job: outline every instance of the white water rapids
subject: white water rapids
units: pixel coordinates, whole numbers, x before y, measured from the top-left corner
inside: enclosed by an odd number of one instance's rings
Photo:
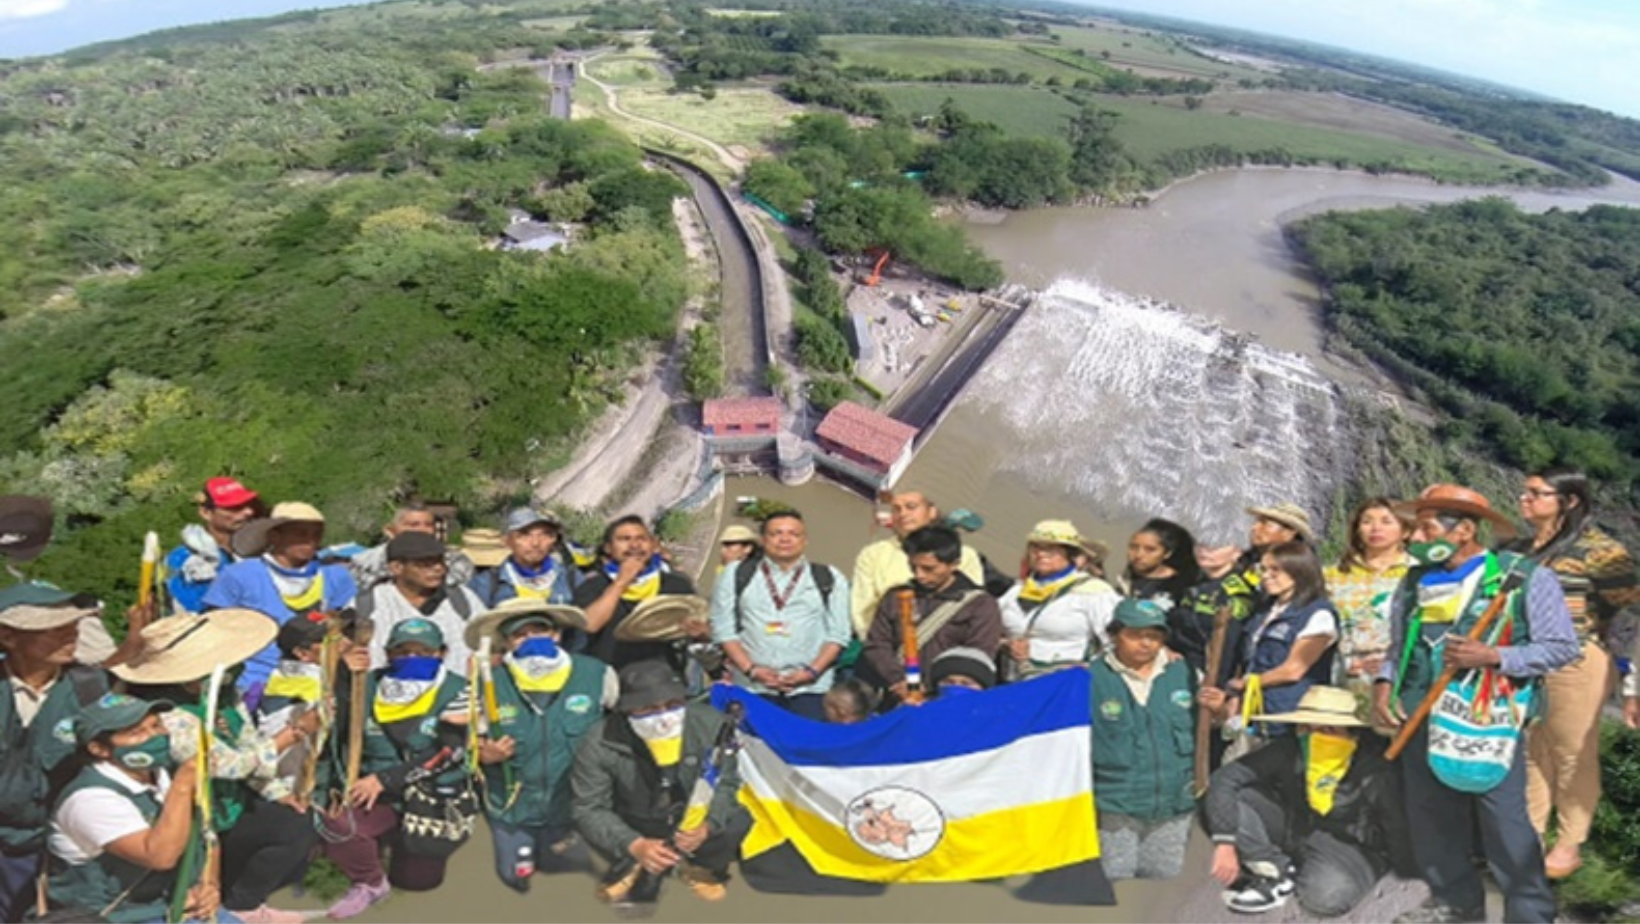
[[[961,401],[1001,428],[994,445],[1006,446],[996,474],[1021,479],[1031,488],[1072,494],[1106,519],[1130,519],[1159,515],[1178,520],[1208,543],[1243,543],[1248,520],[1244,507],[1288,501],[1301,505],[1321,527],[1336,489],[1349,474],[1356,441],[1345,422],[1340,387],[1321,374],[1302,356],[1265,347],[1211,321],[1157,301],[1139,298],[1079,279],[1060,279],[1045,291],[972,382]]]

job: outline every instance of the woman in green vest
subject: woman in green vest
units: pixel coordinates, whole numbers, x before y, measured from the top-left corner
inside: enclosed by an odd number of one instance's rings
[[[249,924],[295,924],[306,919],[301,913],[271,908],[266,901],[276,891],[299,880],[317,837],[305,804],[294,797],[290,779],[279,772],[279,754],[316,733],[318,713],[304,715],[273,736],[260,734],[230,677],[219,692],[220,704],[211,742],[212,822],[221,839],[221,889],[224,907]],[[260,611],[228,609],[197,615],[186,614],[159,620],[142,630],[142,647],[133,659],[112,669],[140,699],[180,704],[160,717],[169,735],[174,761],[189,764],[197,754],[206,680],[218,665],[236,668],[271,643],[279,627]]]
[[[392,886],[411,891],[429,891],[443,883],[448,857],[419,853],[408,846],[400,820],[404,799],[415,775],[440,799],[465,783],[459,752],[465,743],[462,726],[453,720],[461,715],[465,679],[444,667],[445,642],[441,629],[432,621],[418,617],[401,621],[392,628],[387,644],[388,665],[367,675],[366,716],[349,715],[347,690],[338,690],[339,723],[334,741],[348,741],[350,724],[363,721],[361,776],[346,794],[348,809],[325,821],[325,852],[346,874],[353,885],[327,912],[332,919],[352,918],[390,895]],[[390,867],[384,872],[381,861],[381,847],[392,845]]]
[[[1092,662],[1093,776],[1103,868],[1109,878],[1173,878],[1182,871],[1194,804],[1193,790],[1195,677],[1187,662],[1164,649],[1168,634],[1167,612],[1153,602],[1123,598],[1111,618],[1111,648]]]
[[[193,760],[175,764],[161,715],[173,707],[164,701],[149,702],[109,693],[81,713],[73,730],[85,765],[66,788],[54,813],[49,843],[52,856],[48,892],[52,908],[85,912],[84,918],[121,922],[165,922],[173,891],[186,888],[188,920],[199,920],[220,904],[214,887],[176,882],[176,869],[189,841],[197,768]],[[238,918],[212,915],[210,919],[230,921]]]
[[[470,730],[476,740],[483,770],[486,808],[493,840],[497,876],[509,887],[525,893],[537,867],[553,872],[568,867],[566,852],[575,844],[570,773],[581,738],[614,705],[620,688],[614,671],[596,658],[572,654],[564,648],[566,631],[585,631],[587,621],[580,610],[535,599],[513,598],[473,621],[466,628],[467,645],[478,652],[487,637],[493,650],[502,653],[495,665],[484,665],[468,682],[478,726]]]

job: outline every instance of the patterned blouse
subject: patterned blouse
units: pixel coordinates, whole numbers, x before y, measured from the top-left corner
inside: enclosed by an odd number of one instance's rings
[[[1334,670],[1336,682],[1342,683],[1346,678],[1367,675],[1369,680],[1377,669],[1376,665],[1362,665],[1362,660],[1387,657],[1391,643],[1391,629],[1389,619],[1390,602],[1395,591],[1413,563],[1411,556],[1404,556],[1401,561],[1377,572],[1359,565],[1344,573],[1337,565],[1324,568],[1324,577],[1328,593],[1339,615],[1340,632]]]
[[[1637,578],[1635,562],[1623,544],[1591,523],[1570,547],[1562,553],[1541,562],[1558,574],[1580,643],[1605,641],[1612,629],[1625,636],[1634,632],[1633,625],[1614,626],[1613,622],[1619,613],[1640,603],[1640,582]],[[1617,651],[1625,651],[1628,645],[1616,644]]]

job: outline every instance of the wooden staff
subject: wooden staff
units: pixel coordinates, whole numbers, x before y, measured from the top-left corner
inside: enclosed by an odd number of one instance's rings
[[[336,673],[339,667],[341,642],[341,622],[332,614],[329,619],[327,633],[321,645],[321,693],[318,701],[310,707],[319,710],[320,724],[308,747],[296,784],[296,795],[303,800],[310,800],[317,783],[317,766],[335,721],[334,693]]]
[[[1207,791],[1210,775],[1211,740],[1214,723],[1212,710],[1203,704],[1199,709],[1196,731],[1196,739],[1194,761],[1194,776],[1195,792],[1198,798]],[[1232,613],[1231,606],[1227,605],[1218,609],[1214,616],[1212,633],[1206,651],[1206,661],[1203,685],[1217,687],[1221,669],[1225,644]]]
[[[1403,724],[1385,754],[1387,759],[1395,760],[1409,743],[1414,733],[1430,714],[1448,685],[1455,679],[1462,669],[1449,665],[1439,675],[1415,711]],[[1499,591],[1465,637],[1471,640],[1478,640],[1487,633],[1503,609],[1509,598],[1524,581],[1524,575],[1518,572],[1510,572],[1505,578]]]
[[[898,591],[899,614],[907,689],[903,702],[914,705],[922,704],[925,698],[922,684],[914,608],[914,593],[910,588]]]
[[[350,691],[350,707],[348,749],[344,794],[350,793],[359,778],[363,753],[363,736],[368,713],[367,690],[368,673],[353,675]],[[368,649],[373,633],[373,620],[360,619],[355,622],[354,643],[357,647]]]

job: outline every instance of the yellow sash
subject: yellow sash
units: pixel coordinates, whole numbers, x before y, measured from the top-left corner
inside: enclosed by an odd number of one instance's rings
[[[1309,735],[1306,747],[1306,795],[1311,808],[1325,817],[1332,811],[1337,788],[1348,771],[1357,747],[1356,738],[1314,732]]]
[[[265,696],[274,697],[284,697],[307,703],[317,702],[322,697],[322,682],[319,665],[297,664],[296,668],[313,668],[309,671],[293,670],[282,664],[269,677],[264,692]]]
[[[399,681],[393,684],[397,689],[388,695],[383,695],[391,681],[385,681],[378,685],[377,694],[373,703],[373,714],[379,726],[419,717],[432,711],[445,674],[442,668],[438,675],[431,681]]]
[[[529,693],[555,693],[564,688],[570,678],[573,665],[567,658],[562,666],[548,673],[538,676],[532,676],[509,655],[505,660],[510,673],[520,690]]]
[[[640,602],[656,596],[659,590],[662,572],[660,568],[656,568],[652,574],[638,579],[622,594],[622,600]]]
[[[295,596],[280,595],[287,608],[299,614],[319,608],[324,598],[324,573],[321,569],[316,575],[306,591]]]
[[[1027,577],[1022,585],[1018,598],[1024,602],[1039,603],[1048,599],[1068,585],[1085,576],[1074,568],[1062,577],[1046,583],[1039,582],[1034,573]]]

